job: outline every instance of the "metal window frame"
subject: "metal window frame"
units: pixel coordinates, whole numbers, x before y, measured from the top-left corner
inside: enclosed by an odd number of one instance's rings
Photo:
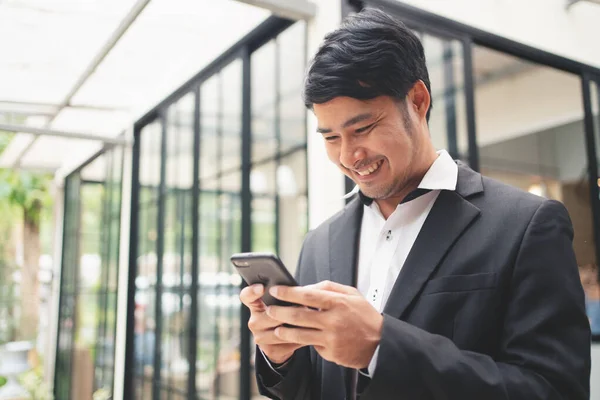
[[[60,332],[60,321],[63,315],[61,308],[67,296],[75,300],[80,293],[79,282],[79,257],[76,258],[76,264],[72,277],[64,273],[64,263],[74,261],[65,256],[65,250],[69,244],[74,245],[78,252],[80,251],[81,237],[81,217],[82,203],[81,193],[84,185],[101,185],[105,187],[112,181],[113,176],[111,172],[116,167],[115,160],[119,162],[120,170],[123,171],[124,153],[120,153],[118,160],[114,155],[114,146],[105,146],[68,174],[64,179],[63,221],[61,275],[59,287],[59,312],[58,317],[59,321],[58,332]],[[115,218],[120,222],[120,207],[116,216],[112,214],[112,210],[107,209],[116,201],[122,202],[121,191],[116,200],[112,190],[105,191],[103,196],[110,196],[110,199],[102,198],[101,220],[108,232],[104,231],[100,234],[102,263],[101,290],[95,293],[98,303],[104,305],[99,308],[99,312],[104,314],[104,326],[100,328],[100,319],[96,328],[98,332],[107,333],[106,318],[109,293],[108,282],[110,275],[110,240],[105,243],[105,236],[111,237],[111,225],[105,222]],[[82,180],[81,173],[83,169],[105,154],[111,155],[105,166],[106,179],[102,181]],[[114,381],[114,366],[99,365],[94,361],[94,370],[101,370],[103,379],[109,367],[112,374],[111,383],[111,389]],[[73,188],[73,179],[77,180],[76,189],[78,193],[75,210],[71,210],[75,204],[69,201],[69,193]],[[73,316],[73,331],[71,335],[71,348],[74,348],[74,335],[78,325],[77,323],[76,308]],[[74,217],[75,219],[76,233],[70,242],[65,239],[72,232],[68,229]],[[64,279],[70,279],[73,285],[72,290],[64,292]],[[56,389],[60,374],[55,374],[54,381],[54,395],[57,396]],[[60,334],[57,334],[56,349],[56,358],[59,354]],[[121,189],[123,177],[121,172],[119,179],[119,192]],[[116,334],[116,321],[111,330]],[[117,244],[117,258],[120,249]],[[113,361],[115,357],[115,349],[113,349]],[[75,353],[71,352],[71,360]],[[73,361],[71,361],[70,369],[73,365]],[[98,342],[95,347],[98,351]],[[103,351],[104,357],[108,354]],[[120,231],[115,233],[120,236]],[[75,217],[70,214],[76,213]],[[94,389],[96,382],[94,378]]]
[[[234,61],[238,59],[242,62],[242,131],[241,199],[242,209],[241,232],[241,251],[251,251],[251,211],[250,172],[253,165],[251,161],[251,59],[252,53],[296,22],[275,16],[271,16],[218,57],[206,67],[141,117],[134,125],[132,155],[132,184],[130,219],[129,262],[127,300],[126,348],[123,399],[133,399],[135,391],[134,321],[137,266],[139,218],[138,209],[140,184],[139,180],[140,164],[140,140],[142,129],[151,122],[162,121],[162,143],[166,134],[165,118],[168,108],[190,93],[195,95],[195,105],[193,126],[194,132],[194,175],[192,205],[192,234],[193,238],[192,255],[192,294],[191,310],[193,317],[189,328],[190,343],[194,343],[189,354],[189,359],[195,361],[197,357],[195,346],[198,334],[198,326],[197,317],[199,313],[198,294],[199,227],[200,177],[199,164],[201,144],[200,107],[201,100],[200,91],[201,85]],[[249,400],[251,392],[250,332],[247,326],[249,311],[241,306],[241,328],[240,399]],[[195,362],[191,362],[187,384],[188,398],[195,394]],[[160,379],[160,369],[156,367],[157,359],[155,358],[155,378],[153,384],[153,397],[156,398],[161,388],[157,384]],[[161,169],[165,161],[165,143],[163,143]],[[157,243],[164,235],[159,225]],[[161,171],[161,185],[164,185],[164,171]],[[160,332],[157,318],[156,332]],[[159,341],[155,340],[155,352]],[[159,261],[162,254],[157,254]],[[161,285],[157,282],[157,288]]]

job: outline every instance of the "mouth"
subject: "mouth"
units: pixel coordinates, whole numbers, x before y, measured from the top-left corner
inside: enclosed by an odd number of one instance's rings
[[[383,160],[379,160],[365,167],[360,170],[354,170],[355,173],[364,178],[377,172],[380,168],[383,163]]]

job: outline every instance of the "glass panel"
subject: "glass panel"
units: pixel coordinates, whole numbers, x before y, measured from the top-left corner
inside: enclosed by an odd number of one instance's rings
[[[277,226],[276,215],[278,207],[277,204],[278,200],[276,196],[276,177],[277,165],[275,161],[272,161],[253,167],[250,177],[250,185],[252,193],[252,251],[278,253],[276,234],[277,236]]]
[[[464,90],[462,44],[455,40],[446,40],[424,33],[421,38],[425,52],[431,85],[432,106],[429,123],[429,127],[432,140],[437,149],[446,149],[456,159],[460,159],[468,164],[468,137],[466,125],[466,112]]]
[[[75,295],[74,297],[76,274],[79,255],[79,237],[78,233],[79,225],[80,183],[79,174],[72,174],[66,178],[64,229],[64,235],[60,290],[60,303],[58,329],[55,381],[55,392],[56,398],[69,399],[71,390],[72,354],[74,337],[75,315]]]
[[[191,279],[191,223],[190,219],[193,175],[193,125],[195,98],[194,93],[189,93],[169,108],[167,119],[166,142],[166,156],[164,212],[164,243],[162,259],[162,273],[158,280],[162,286],[161,309],[162,326],[161,339],[161,387],[167,386],[171,389],[181,393],[187,393],[187,384],[189,365],[188,341],[191,303],[189,294]]]
[[[277,96],[276,87],[277,83],[276,64],[276,45],[275,41],[271,41],[253,53],[251,57],[251,87],[259,90],[252,90],[251,96],[252,114],[252,162],[256,162],[274,156],[278,149],[278,140],[276,134],[276,122],[275,117],[277,101]]]
[[[284,152],[302,145],[306,144],[306,111],[301,97],[306,63],[305,43],[306,37],[306,25],[305,21],[299,21],[278,36],[277,40],[278,56],[279,100],[279,119],[280,151]]]
[[[113,148],[97,158],[77,173],[67,177],[66,195],[65,236],[63,258],[59,326],[59,351],[57,357],[56,392],[58,398],[91,398],[94,391],[103,388],[111,392],[114,375],[114,343],[116,323],[116,278],[118,271],[120,201],[120,187],[123,158],[121,149]],[[109,281],[112,274],[115,288],[109,289]],[[112,189],[113,179],[119,183]],[[82,181],[82,177],[95,181]],[[116,175],[111,171],[118,167]]]
[[[276,174],[278,201],[278,209],[277,222],[279,226],[278,240],[280,257],[289,270],[294,273],[304,237],[307,231],[307,220],[308,212],[307,203],[306,150],[299,150],[281,159]]]
[[[600,341],[600,277],[597,263],[590,263],[581,267],[581,276],[586,298],[586,308],[590,322],[592,333],[594,337],[594,341]],[[594,132],[596,151],[596,159],[600,154],[600,89],[600,77],[597,82],[591,82],[590,89],[594,127]],[[600,232],[596,232],[596,239],[598,239]],[[596,178],[600,188],[600,179]],[[600,198],[596,205],[597,207],[600,202]]]
[[[200,89],[200,132],[201,136],[200,151],[200,169],[199,173],[201,181],[208,179],[216,179],[219,169],[218,158],[219,160],[219,126],[221,118],[218,113],[220,113],[220,79],[218,74],[205,82]]]
[[[232,253],[241,251],[241,127],[242,63],[238,60],[228,65],[221,73],[205,82],[201,87],[201,139],[199,221],[199,285],[198,300],[199,304],[196,375],[197,398],[237,398],[239,389],[240,305],[238,298],[241,279],[232,268],[229,258]]]
[[[233,62],[222,71],[222,91],[223,103],[221,129],[222,134],[221,145],[221,171],[224,173],[237,170],[241,168],[241,134],[242,112],[242,63],[240,59]]]
[[[573,244],[582,279],[595,269],[597,264],[595,252],[592,210],[590,205],[589,182],[583,117],[581,81],[578,76],[533,63],[485,48],[475,46],[474,50],[475,96],[477,115],[478,140],[481,170],[484,174],[540,196],[561,201],[568,209],[574,228]]]
[[[209,302],[213,306],[216,321],[215,332],[215,357],[215,369],[213,381],[214,388],[217,399],[224,399],[239,398],[240,356],[240,324],[241,304],[239,300],[239,288],[242,281],[229,260],[231,254],[241,251],[241,203],[240,199],[241,183],[237,188],[223,193],[220,198],[220,244],[221,250],[220,265],[215,296]],[[241,182],[240,178],[233,178],[232,182]]]
[[[156,331],[156,314],[155,307],[157,276],[157,242],[158,234],[157,230],[158,206],[161,160],[161,145],[162,127],[160,122],[156,121],[144,127],[139,136],[140,145],[139,168],[140,180],[138,214],[138,246],[135,303],[134,349],[135,359],[135,374],[141,378],[143,383],[138,389],[142,391],[135,394],[137,398],[150,399],[152,391],[153,366],[155,353]]]

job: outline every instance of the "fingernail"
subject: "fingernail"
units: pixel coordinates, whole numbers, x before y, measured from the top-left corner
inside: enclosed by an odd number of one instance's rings
[[[254,285],[253,290],[254,293],[258,295],[262,293],[263,292],[263,288],[262,285],[258,284],[256,285]]]
[[[273,287],[270,289],[270,293],[271,295],[276,297],[278,293],[278,289],[277,287]]]
[[[266,314],[269,316],[270,316],[270,311],[271,307],[269,306],[267,306],[265,312],[266,310]]]

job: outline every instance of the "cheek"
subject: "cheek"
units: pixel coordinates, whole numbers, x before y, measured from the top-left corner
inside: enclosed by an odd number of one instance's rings
[[[331,145],[326,144],[326,149],[327,155],[330,161],[331,161],[338,166],[340,162],[339,157],[340,154],[338,149],[335,147]]]

